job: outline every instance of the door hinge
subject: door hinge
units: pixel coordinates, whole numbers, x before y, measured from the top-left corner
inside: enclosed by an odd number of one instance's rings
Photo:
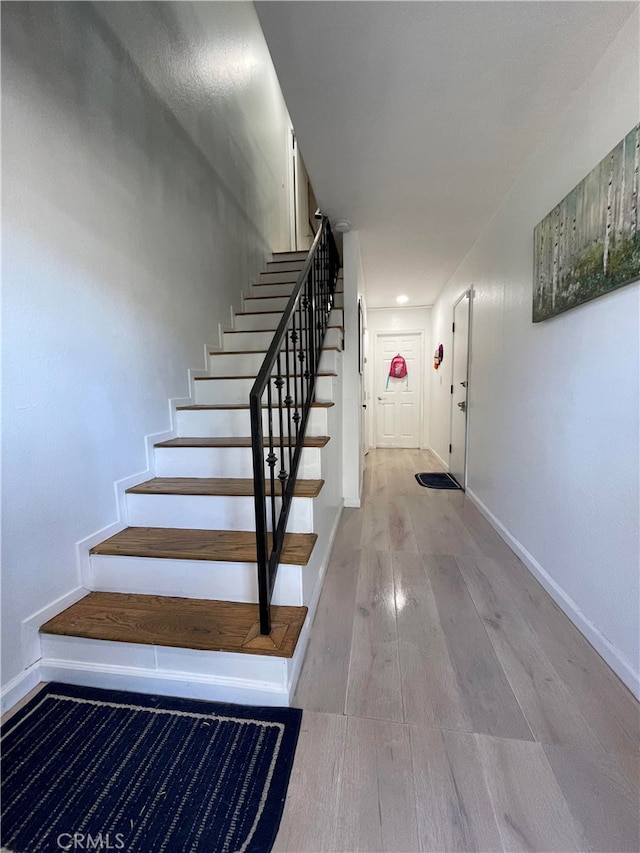
[[[452,323],[452,333],[455,333],[455,323],[456,322]]]
[[[453,384],[451,384],[450,389],[450,393],[453,394],[454,392],[454,388]]]
[[[452,451],[452,444],[449,444],[449,453],[453,452]]]

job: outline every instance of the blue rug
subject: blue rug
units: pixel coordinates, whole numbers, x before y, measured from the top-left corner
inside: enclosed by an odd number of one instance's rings
[[[265,853],[272,848],[280,822],[303,712],[297,709],[252,707],[71,686],[53,683],[43,689],[2,728],[2,845],[15,853],[57,853],[61,850],[122,850],[126,853]]]
[[[416,479],[421,486],[434,489],[460,489],[461,487],[453,477],[447,473],[420,473],[415,475]]]

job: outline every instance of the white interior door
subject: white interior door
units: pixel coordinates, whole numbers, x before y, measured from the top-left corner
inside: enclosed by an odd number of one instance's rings
[[[453,329],[451,410],[450,456],[449,461],[449,472],[464,489],[466,478],[466,468],[468,384],[469,344],[471,291],[467,291],[454,306]]]
[[[290,243],[292,251],[307,251],[311,246],[315,236],[311,222],[315,209],[310,210],[310,201],[315,198],[293,128],[290,128],[288,138],[289,187],[290,229]]]
[[[359,360],[360,382],[360,389],[362,408],[361,439],[361,455],[363,459],[369,451],[369,442],[368,419],[365,415],[367,407],[367,381],[366,370],[367,334],[365,322],[365,315],[362,306],[362,301],[359,297],[358,304]]]
[[[376,339],[374,372],[375,370],[374,387],[375,435],[376,447],[401,448],[420,448],[422,427],[423,367],[423,332],[406,332],[404,333],[376,333]],[[406,360],[408,375],[402,379],[388,378],[391,361],[398,353]]]

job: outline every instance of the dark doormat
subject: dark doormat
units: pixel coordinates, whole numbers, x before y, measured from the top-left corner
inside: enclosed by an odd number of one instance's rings
[[[259,853],[271,851],[280,822],[301,720],[298,709],[252,707],[63,685],[52,682],[2,727],[2,845],[17,853],[78,849],[120,849],[128,853],[240,851]]]
[[[446,489],[461,490],[460,486],[448,473],[419,473],[415,475],[416,479],[421,486],[434,489]]]

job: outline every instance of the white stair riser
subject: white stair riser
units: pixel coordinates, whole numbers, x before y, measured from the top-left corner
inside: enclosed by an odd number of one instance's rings
[[[228,379],[216,377],[210,378],[199,378],[194,380],[194,396],[196,405],[204,405],[243,404],[248,403],[250,391],[255,381],[253,378],[232,378]],[[332,402],[333,385],[331,376],[317,376],[315,390],[315,399],[319,402]],[[295,391],[293,377],[290,382],[290,393],[293,398]],[[273,398],[274,404],[277,400],[276,390],[272,385]],[[282,389],[283,399],[286,394],[286,382]]]
[[[179,560],[122,556],[93,555],[90,560],[93,577],[93,589],[106,592],[119,592],[253,603],[258,603],[257,566],[254,562],[249,563]],[[304,603],[302,597],[302,567],[295,565],[281,565],[275,580],[273,604],[300,606]]]
[[[262,313],[240,314],[235,316],[235,330],[240,331],[248,331],[276,329],[282,316],[282,312],[274,312],[270,313]],[[330,316],[329,325],[338,326],[343,326],[343,309],[334,309]]]
[[[256,284],[267,284],[288,283],[293,284],[297,282],[300,270],[268,270],[270,271],[260,273],[258,279],[256,280]]]
[[[270,345],[273,338],[273,332],[226,332],[223,334],[224,340],[224,348],[226,352],[243,351],[266,351]],[[324,346],[329,347],[334,346],[341,347],[343,334],[341,329],[335,328],[328,328],[324,340]]]
[[[263,362],[266,352],[255,351],[257,352],[229,352],[210,354],[209,361],[211,375],[220,376],[256,376]],[[339,364],[339,352],[334,349],[325,349],[322,353],[319,367],[320,371],[337,373]]]
[[[256,284],[251,287],[251,295],[256,298],[265,297],[290,297],[296,282],[283,282],[281,283],[274,283]]]
[[[290,272],[291,271],[300,272],[304,265],[304,260],[292,260],[290,261],[271,261],[267,263],[267,271],[270,272],[286,271]]]
[[[291,265],[290,269],[288,264],[274,264],[265,271],[260,273],[256,283],[262,284],[281,283],[279,282],[294,283],[298,280],[299,275],[304,265]],[[337,281],[342,282],[343,278],[340,274]]]
[[[237,314],[234,319],[234,330],[239,331],[273,330],[276,329],[282,317],[282,312],[272,312],[268,313],[259,313]]]
[[[127,521],[129,526],[140,527],[157,527],[191,529],[207,529],[249,531],[255,530],[255,512],[253,496],[239,496],[136,494],[126,494]],[[313,498],[294,498],[290,510],[287,528],[288,532],[303,533],[313,533]],[[278,513],[282,501],[276,500],[276,510]]]
[[[245,298],[243,310],[249,312],[273,311],[282,313],[286,308],[288,301],[288,297],[284,296],[267,297],[267,294],[255,294],[251,297]],[[337,308],[342,308],[344,304],[343,299],[343,291],[335,293],[334,300],[334,306]],[[260,295],[268,298],[258,298]]]
[[[251,431],[249,409],[234,409],[210,410],[180,410],[176,412],[176,426],[178,437],[210,437],[249,436]],[[307,433],[310,435],[328,435],[327,408],[313,407],[310,409]],[[262,418],[264,434],[268,433],[268,416],[266,410],[263,410]],[[274,424],[274,434],[279,435],[279,423],[277,420]],[[285,426],[285,435],[287,431]]]
[[[268,656],[221,652],[210,652],[179,648],[90,640],[80,638],[43,635],[40,673],[43,680],[160,695],[179,696],[216,701],[276,706],[289,705],[291,670],[294,664],[291,660]]]
[[[240,375],[257,376],[266,354],[266,351],[262,352],[257,351],[253,352],[240,352],[236,353],[222,352],[209,353],[209,374],[217,376],[236,376]]]
[[[301,250],[299,251],[281,252],[273,254],[270,263],[272,262],[295,261],[303,265],[308,254],[308,250]]]
[[[250,332],[246,331],[244,332],[227,332],[223,333],[223,344],[225,352],[243,351],[255,351],[266,352],[271,344],[274,335],[274,331],[262,331]]]
[[[247,478],[253,476],[252,458],[251,449],[234,447],[218,448],[169,447],[155,449],[155,472],[157,477],[206,477]],[[298,478],[313,479],[321,477],[321,448],[305,447],[301,455]],[[265,474],[267,467],[265,462]]]

